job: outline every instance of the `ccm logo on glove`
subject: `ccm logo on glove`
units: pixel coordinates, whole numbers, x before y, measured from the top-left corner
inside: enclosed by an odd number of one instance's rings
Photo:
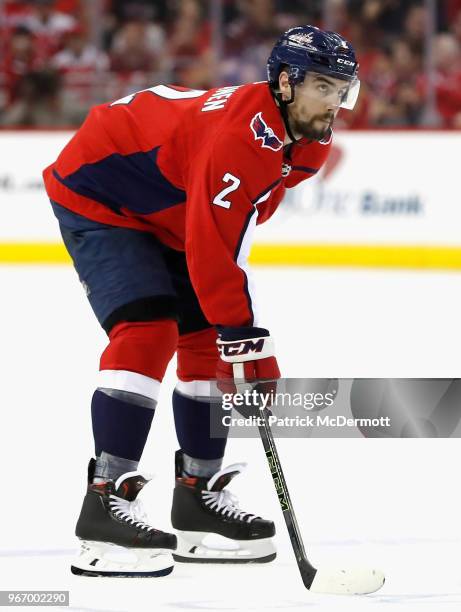
[[[271,337],[268,335],[263,337],[260,337],[224,340],[222,337],[218,339],[217,344],[221,360],[229,363],[244,362],[263,359],[274,356],[274,344]]]
[[[222,357],[228,357],[246,355],[251,352],[252,353],[261,353],[263,349],[265,341],[264,337],[256,340],[247,340],[243,342],[233,342],[223,343],[218,347]]]

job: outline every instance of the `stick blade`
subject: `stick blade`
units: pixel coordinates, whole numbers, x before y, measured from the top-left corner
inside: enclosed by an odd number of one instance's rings
[[[372,593],[380,589],[383,585],[385,581],[385,577],[382,571],[375,569],[364,568],[334,569],[324,569],[320,568],[317,571],[309,591],[316,593],[351,595],[360,595]]]

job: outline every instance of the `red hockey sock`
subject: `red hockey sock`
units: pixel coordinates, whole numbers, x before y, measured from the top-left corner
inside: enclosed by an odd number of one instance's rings
[[[177,321],[169,320],[161,320],[145,322],[122,322],[114,326],[109,335],[110,342],[100,358],[100,370],[125,370],[139,373],[161,382],[169,362],[176,351],[178,339]]]

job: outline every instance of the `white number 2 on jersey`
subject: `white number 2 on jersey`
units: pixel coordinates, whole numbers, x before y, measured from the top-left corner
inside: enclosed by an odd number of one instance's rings
[[[226,187],[217,194],[213,200],[213,204],[220,206],[224,208],[229,209],[231,205],[230,201],[223,198],[233,191],[237,190],[240,184],[241,180],[230,173],[226,173],[221,180],[225,183],[232,183],[227,187]]]
[[[166,99],[175,100],[187,99],[199,97],[205,93],[205,90],[197,90],[193,89],[184,91],[174,89],[165,85],[158,85],[153,87],[139,91],[112,102],[110,106],[130,104],[137,95],[144,92],[150,92]]]

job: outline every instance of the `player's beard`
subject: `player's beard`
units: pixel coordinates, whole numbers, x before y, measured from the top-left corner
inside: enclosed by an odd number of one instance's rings
[[[309,140],[321,141],[326,136],[332,125],[334,120],[334,114],[330,113],[326,113],[321,115],[315,115],[308,121],[304,121],[291,117],[290,126],[294,134],[298,134]]]

